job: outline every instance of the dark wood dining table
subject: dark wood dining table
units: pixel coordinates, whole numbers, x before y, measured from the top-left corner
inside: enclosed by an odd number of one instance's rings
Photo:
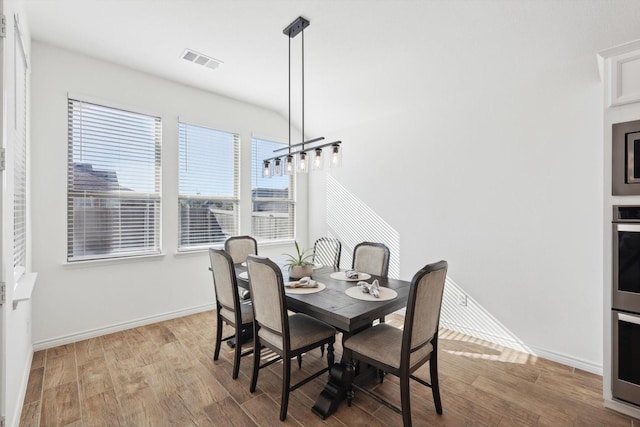
[[[287,310],[306,314],[333,326],[342,334],[342,341],[354,334],[371,326],[374,321],[398,310],[406,307],[410,285],[409,281],[373,276],[365,281],[370,283],[376,278],[380,285],[397,291],[397,295],[394,299],[382,301],[366,301],[354,298],[344,292],[349,288],[355,286],[356,282],[336,279],[330,276],[333,272],[341,271],[330,267],[320,267],[313,270],[312,279],[324,284],[326,288],[319,292],[306,294],[286,293]],[[329,381],[312,409],[318,415],[324,419],[336,410],[338,405],[345,397],[347,387],[346,368],[346,359],[334,365],[329,374]],[[235,271],[238,276],[238,285],[248,289],[248,280],[239,274],[246,272],[246,267],[238,264]],[[283,268],[283,279],[285,283],[289,280],[287,268]]]

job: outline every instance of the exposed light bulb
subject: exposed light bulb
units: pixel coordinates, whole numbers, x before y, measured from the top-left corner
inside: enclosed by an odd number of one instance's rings
[[[269,177],[271,177],[271,162],[269,161],[264,161],[263,164],[262,176],[266,178]]]
[[[312,170],[321,170],[323,166],[323,164],[322,149],[318,148],[314,150],[314,152],[312,162]]]
[[[282,176],[283,174],[282,161],[280,158],[276,158],[273,162],[273,168],[272,175],[275,176]]]
[[[297,172],[302,173],[307,173],[308,171],[308,164],[307,153],[305,152],[300,152],[299,155],[297,166]]]
[[[340,146],[336,144],[331,146],[330,167],[332,168],[339,167],[341,166],[342,158],[342,154],[340,148]]]
[[[294,156],[290,155],[289,154],[286,158],[285,165],[285,173],[288,175],[293,175],[295,172],[295,165]]]

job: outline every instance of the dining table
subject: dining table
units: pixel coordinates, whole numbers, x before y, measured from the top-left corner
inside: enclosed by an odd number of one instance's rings
[[[323,266],[314,267],[311,278],[316,281],[321,289],[315,289],[285,288],[287,310],[303,313],[333,326],[342,334],[342,342],[349,337],[371,326],[374,321],[406,307],[411,282],[360,273],[357,278],[348,278],[344,269]],[[327,384],[312,408],[313,412],[324,419],[331,415],[346,396],[349,384],[353,379],[353,372],[349,370],[350,361],[345,360],[343,351],[342,359],[331,368]],[[364,295],[357,283],[361,281],[371,283],[377,279],[384,298],[374,298]],[[249,289],[246,264],[235,264],[238,286]],[[284,284],[290,281],[287,268],[281,264]]]

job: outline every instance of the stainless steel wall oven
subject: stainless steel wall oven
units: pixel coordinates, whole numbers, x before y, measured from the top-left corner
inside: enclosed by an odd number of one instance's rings
[[[613,206],[613,228],[612,327],[612,338],[613,344],[612,365],[613,369],[612,382],[612,391],[613,397],[640,406],[640,206]]]

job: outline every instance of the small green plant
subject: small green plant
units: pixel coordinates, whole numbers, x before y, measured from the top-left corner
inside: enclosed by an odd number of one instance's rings
[[[313,254],[307,254],[306,250],[301,251],[296,240],[295,245],[296,251],[296,255],[286,254],[282,254],[289,258],[285,264],[291,270],[295,266],[300,266],[305,267],[303,266],[313,265],[312,261]]]

